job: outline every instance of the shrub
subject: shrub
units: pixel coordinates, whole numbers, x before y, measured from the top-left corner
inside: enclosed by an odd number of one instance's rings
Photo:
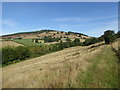
[[[17,62],[14,60],[23,60],[30,57],[30,52],[28,48],[23,46],[13,47],[8,46],[8,47],[3,48],[2,51],[2,64],[8,64],[14,62]],[[8,63],[8,62],[9,62],[10,63]]]
[[[94,44],[98,42],[98,38],[92,37],[94,38],[86,39],[84,43],[86,46],[89,45]]]
[[[61,39],[59,38],[52,38],[48,36],[47,38],[47,35],[44,39],[45,42],[57,42]]]
[[[76,38],[74,41],[75,46],[79,46],[81,43],[80,44],[80,39]]]
[[[69,42],[72,40],[69,38],[67,38],[66,41]]]

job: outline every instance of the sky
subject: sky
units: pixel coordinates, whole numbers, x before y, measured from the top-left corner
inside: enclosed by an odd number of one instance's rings
[[[34,31],[46,29],[62,31],[70,31],[82,33],[87,34],[87,35],[97,37],[103,34],[105,30],[115,30],[116,33],[118,30],[118,3],[116,2],[3,2],[2,5],[2,35],[20,32]]]

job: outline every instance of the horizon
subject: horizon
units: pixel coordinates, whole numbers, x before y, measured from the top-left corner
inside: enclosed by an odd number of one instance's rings
[[[85,34],[89,36],[98,37],[104,33],[104,31],[109,30],[114,30],[116,33],[118,30],[118,23],[117,18],[118,13],[117,11],[118,7],[118,3],[116,2],[73,2],[75,3],[67,2],[36,2],[38,3],[32,2],[3,2],[2,7],[2,16],[3,14],[2,21],[3,21],[2,24],[3,30],[1,35],[5,35],[10,34],[21,32],[29,32],[34,31],[47,29],[52,30],[62,31],[67,32],[69,31],[81,33]]]

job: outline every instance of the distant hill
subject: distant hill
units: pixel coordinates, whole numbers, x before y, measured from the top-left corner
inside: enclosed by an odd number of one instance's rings
[[[2,37],[15,35],[22,34],[39,34],[45,32],[49,32],[56,31],[58,30],[50,30],[44,29],[46,30],[41,30],[28,32],[22,32],[10,34],[4,35],[2,35]],[[69,31],[68,33],[77,34],[84,35],[85,36],[89,36],[87,35],[82,33],[74,32]],[[60,32],[65,32],[63,31],[62,31]]]
[[[90,38],[89,36],[82,33],[73,32],[69,31],[67,32],[54,30],[50,30],[44,29],[46,30],[42,30],[27,32],[22,32],[11,34],[6,35],[2,35],[2,37],[0,38],[5,39],[44,39],[46,37],[55,38],[59,38],[62,40],[60,41],[66,42],[66,38],[70,38],[71,41],[75,40],[75,38],[79,38],[82,43],[83,41],[84,43],[85,39]]]

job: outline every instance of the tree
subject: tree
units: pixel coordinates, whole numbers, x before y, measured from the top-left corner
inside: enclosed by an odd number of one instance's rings
[[[92,37],[93,38],[86,39],[84,43],[85,45],[89,45],[94,44],[98,42],[98,38]]]
[[[79,42],[81,41],[77,38],[73,41],[77,43],[78,42]]]
[[[102,34],[98,39],[99,42],[104,41],[104,36]]]
[[[81,37],[81,35],[80,33],[78,37]]]
[[[79,45],[80,45],[80,39],[76,38],[74,41],[74,42],[76,46]]]
[[[67,38],[66,41],[69,42],[72,40],[69,38]]]
[[[115,34],[116,38],[120,38],[120,31],[119,31]]]
[[[61,33],[64,33],[62,30]]]
[[[105,43],[108,44],[112,43],[115,39],[115,35],[114,31],[110,30],[108,30],[104,32],[104,35]]]
[[[35,39],[35,43],[38,43],[38,39]]]

